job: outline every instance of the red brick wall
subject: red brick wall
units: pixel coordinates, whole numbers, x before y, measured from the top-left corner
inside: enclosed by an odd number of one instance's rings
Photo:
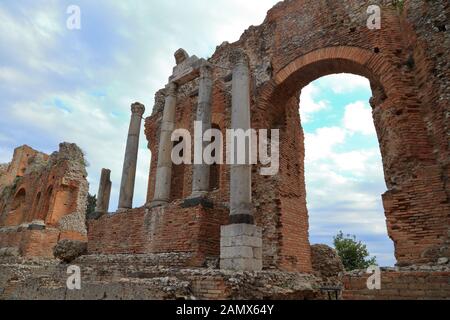
[[[25,230],[18,232],[0,232],[0,247],[4,248],[11,247],[18,248],[21,255],[25,257],[42,257],[53,258],[53,249],[58,241],[60,232],[55,229],[49,229],[47,230]]]
[[[382,272],[381,290],[367,290],[367,284],[368,275],[356,276],[344,276],[344,285],[343,300],[400,300],[402,299],[411,300],[434,299],[432,300],[446,299],[450,299],[450,271],[445,272]]]
[[[368,3],[352,0],[340,2],[298,0],[281,2],[270,10],[264,24],[247,29],[238,42],[219,46],[210,61],[214,66],[213,122],[218,123],[223,130],[230,127],[231,86],[229,76],[233,67],[229,60],[230,53],[236,48],[243,49],[249,57],[252,75],[251,92],[252,128],[281,129],[281,173],[275,177],[261,177],[254,167],[252,188],[256,223],[263,228],[263,256],[265,268],[281,268],[287,270],[310,271],[308,232],[308,216],[305,199],[304,158],[303,135],[297,109],[300,90],[312,81],[329,74],[346,72],[364,76],[370,80],[373,93],[371,103],[383,160],[387,191],[383,197],[389,235],[394,241],[397,260],[400,264],[435,262],[449,241],[450,213],[450,175],[448,133],[448,101],[444,99],[450,87],[445,32],[440,31],[445,24],[440,17],[448,8],[445,1],[430,2],[415,0],[407,1],[402,14],[390,2],[382,6],[382,29],[369,31],[366,24]],[[177,125],[193,129],[186,121],[194,121],[196,98],[191,93],[198,89],[198,81],[193,81],[178,88]],[[153,193],[159,127],[164,99],[159,91],[154,113],[146,122],[147,138],[153,153],[149,189],[149,195]],[[224,201],[229,199],[229,168],[222,165],[220,189],[212,195]],[[190,189],[190,174],[184,171],[184,189]]]
[[[206,209],[201,206],[190,208],[182,208],[178,201],[165,208],[157,208],[146,212],[145,208],[136,209],[110,216],[105,216],[97,220],[89,222],[88,231],[88,250],[90,254],[133,254],[183,252],[194,253],[194,260],[190,263],[194,266],[202,266],[206,257],[218,257],[220,246],[220,226],[226,223],[228,212],[222,208]]]

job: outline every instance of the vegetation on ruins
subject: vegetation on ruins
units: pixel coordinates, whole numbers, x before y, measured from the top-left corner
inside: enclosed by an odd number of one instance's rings
[[[87,203],[86,216],[88,216],[95,213],[96,203],[97,202],[96,195],[91,195],[90,192],[87,196]]]
[[[360,241],[356,239],[356,236],[347,234],[346,236],[341,230],[334,238],[334,244],[335,248],[343,263],[346,270],[349,271],[368,268],[368,267],[373,265],[377,265],[376,257],[370,258],[370,255],[366,245]]]

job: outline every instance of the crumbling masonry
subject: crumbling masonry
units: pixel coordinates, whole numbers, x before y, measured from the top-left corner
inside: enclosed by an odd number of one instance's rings
[[[89,279],[102,279],[105,283],[92,281],[82,293],[69,293],[62,287],[59,293],[52,289],[45,291],[46,296],[81,298],[121,297],[180,298],[319,298],[317,279],[312,274],[328,279],[327,265],[339,269],[339,262],[321,263],[320,257],[331,253],[323,248],[310,246],[304,165],[304,136],[298,109],[301,90],[311,82],[325,75],[345,72],[363,76],[370,80],[373,95],[370,101],[382,155],[387,190],[382,196],[389,235],[394,243],[398,267],[383,274],[386,291],[369,292],[363,287],[368,276],[360,273],[348,274],[339,280],[335,271],[330,281],[334,284],[344,281],[344,298],[450,298],[450,270],[447,265],[450,254],[450,129],[449,124],[450,72],[447,52],[450,48],[449,23],[450,5],[448,1],[405,0],[402,6],[389,1],[329,1],[285,0],[271,9],[262,25],[248,28],[237,42],[220,44],[210,59],[200,59],[180,49],[175,54],[176,65],[166,87],[157,92],[152,114],[145,119],[145,133],[152,156],[146,205],[132,209],[140,122],[145,109],[140,103],[133,104],[122,178],[118,211],[112,215],[106,214],[111,187],[108,170],[103,170],[96,213],[88,222],[88,255],[76,261],[87,270]],[[180,128],[194,132],[194,121],[201,121],[204,130],[211,128],[220,129],[225,136],[225,129],[280,129],[280,172],[275,176],[259,175],[260,165],[174,165],[171,160],[172,132]],[[18,200],[3,209],[2,223],[16,225],[25,221],[19,212],[33,212],[20,207],[31,202]],[[374,30],[367,27],[367,7],[374,4],[381,5],[382,27]],[[44,288],[56,288],[52,280],[65,272],[52,264],[44,267],[52,277],[39,280]],[[55,225],[67,210],[53,211],[43,219]],[[23,283],[8,290],[21,297],[31,294]],[[164,285],[159,282],[162,278],[148,278],[144,275],[167,277]],[[176,288],[174,292],[160,291],[166,286]],[[8,264],[4,274],[15,274]],[[274,291],[268,292],[265,283],[270,283]],[[18,188],[15,197],[25,197]],[[257,271],[237,275],[235,271]]]
[[[387,188],[383,200],[389,234],[395,245],[395,254],[400,265],[435,262],[442,257],[449,257],[449,220],[450,214],[448,97],[449,85],[447,52],[449,40],[445,16],[449,9],[447,2],[406,1],[402,10],[389,2],[382,4],[382,29],[372,31],[366,26],[368,5],[363,1],[330,2],[283,1],[271,9],[262,25],[248,29],[236,44],[223,43],[208,61],[191,56],[181,49],[175,54],[177,64],[166,88],[157,93],[152,115],[145,120],[146,134],[152,154],[147,203],[145,207],[89,222],[89,249],[91,253],[148,253],[183,252],[193,255],[193,265],[200,266],[209,258],[221,258],[221,267],[242,270],[275,269],[289,271],[311,272],[311,263],[304,172],[304,137],[298,110],[300,91],[310,82],[324,75],[346,72],[364,76],[370,80],[373,93],[371,103],[382,155]],[[170,157],[172,148],[171,133],[177,128],[188,129],[192,134],[194,121],[201,121],[204,129],[217,128],[224,132],[228,128],[280,129],[280,173],[274,177],[258,175],[259,166],[195,165],[173,165]]]
[[[83,153],[76,145],[64,143],[60,145],[60,150],[49,156],[45,154],[38,152],[27,146],[23,146],[16,149],[11,163],[4,165],[0,177],[0,248],[9,252],[14,255],[21,255],[27,257],[53,257],[53,248],[59,241],[64,239],[86,241],[87,237],[85,217],[88,186]]]

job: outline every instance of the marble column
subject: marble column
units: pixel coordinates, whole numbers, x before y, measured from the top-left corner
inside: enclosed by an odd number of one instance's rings
[[[198,102],[196,114],[196,121],[202,123],[202,130],[201,135],[195,135],[195,146],[203,146],[202,150],[196,151],[196,153],[201,159],[202,164],[194,164],[193,169],[192,194],[191,198],[201,197],[207,194],[210,188],[210,166],[204,163],[203,158],[203,150],[207,147],[210,142],[204,142],[202,138],[205,132],[211,128],[212,91],[213,84],[210,66],[206,65],[201,67],[200,72],[199,91]]]
[[[251,181],[251,173],[250,154],[247,145],[245,149],[245,158],[246,160],[244,164],[232,164],[230,170],[230,220],[231,224],[245,223],[249,224],[253,224]],[[244,54],[238,52],[234,54],[233,61],[235,63],[233,71],[232,88],[232,104],[231,129],[242,129],[245,131],[249,130],[251,126],[250,121],[250,81],[249,68],[247,58]]]
[[[172,170],[172,160],[171,156],[172,152],[173,144],[171,137],[175,127],[175,120],[177,85],[172,81],[166,88],[167,93],[166,96],[161,129],[158,156],[158,163],[156,176],[154,198],[150,206],[154,207],[166,205],[170,202]]]
[[[135,102],[131,107],[131,112],[132,112],[128,136],[124,162],[120,189],[119,204],[119,210],[128,209],[132,208],[134,192],[136,171],[139,143],[139,139],[141,128],[141,122],[145,109],[144,105]]]
[[[104,214],[108,213],[110,199],[111,189],[112,183],[110,179],[111,171],[108,169],[102,169],[102,170],[97,197],[96,207],[95,211],[98,216],[104,215]]]
[[[245,154],[246,160],[244,164],[232,164],[230,170],[230,224],[221,227],[221,234],[220,265],[221,269],[240,271],[258,271],[262,270],[262,229],[254,224],[252,208],[251,171],[251,158],[249,149],[247,144]],[[242,50],[235,50],[231,56],[231,62],[234,66],[233,69],[232,92],[232,121],[231,125],[232,129],[242,129],[245,131],[249,130],[251,126],[250,111],[250,74],[248,58]],[[236,150],[229,150],[230,151],[236,160]]]

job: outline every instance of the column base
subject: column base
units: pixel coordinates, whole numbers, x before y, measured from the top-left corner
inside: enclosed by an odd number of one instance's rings
[[[206,191],[196,191],[192,193],[187,199],[203,198],[207,196],[210,193]]]
[[[159,207],[166,206],[170,203],[168,201],[162,200],[155,200],[153,201],[148,204],[147,203],[147,208],[151,209],[154,208]]]
[[[233,225],[221,226],[221,249],[220,268],[225,270],[242,271],[262,271],[262,228],[249,224],[231,224]]]

